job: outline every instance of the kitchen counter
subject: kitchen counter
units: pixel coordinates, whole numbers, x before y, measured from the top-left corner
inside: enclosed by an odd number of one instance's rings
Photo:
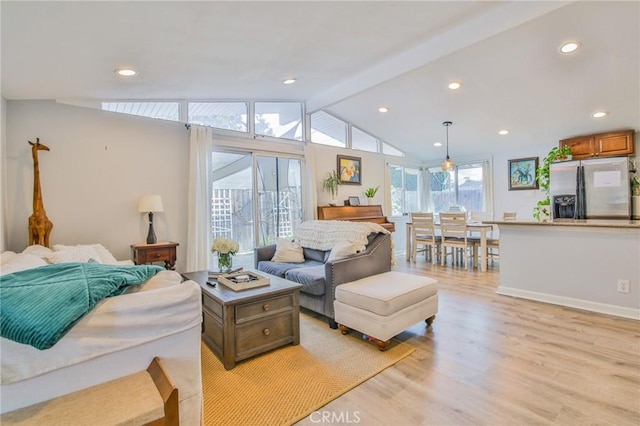
[[[628,318],[640,319],[640,220],[575,220],[563,219],[549,222],[540,222],[516,220],[483,222],[499,226],[500,283],[496,293],[510,296],[529,299]]]
[[[499,226],[516,225],[538,226],[542,226],[546,227],[551,226],[593,227],[603,228],[625,228],[640,229],[640,220],[607,219],[588,219],[584,220],[570,219],[555,219],[555,220],[543,222],[536,221],[514,220],[501,220],[483,221],[483,223],[491,224],[495,224]]]

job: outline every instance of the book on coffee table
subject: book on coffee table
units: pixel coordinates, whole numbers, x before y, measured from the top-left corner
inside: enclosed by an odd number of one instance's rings
[[[235,291],[239,291],[264,286],[268,286],[270,282],[269,278],[253,272],[243,272],[241,271],[229,274],[218,275],[217,279],[218,283],[225,285]]]
[[[235,268],[228,272],[222,272],[218,271],[208,270],[208,276],[211,278],[216,278],[220,276],[220,275],[231,274],[244,270],[242,266],[239,267]]]

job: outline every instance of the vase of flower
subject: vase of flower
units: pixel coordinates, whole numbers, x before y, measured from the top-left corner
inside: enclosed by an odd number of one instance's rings
[[[231,254],[232,253],[222,253],[218,252],[218,267],[220,272],[223,273],[228,273],[232,270],[233,266],[233,258]]]
[[[211,248],[212,252],[217,253],[218,261],[218,268],[220,273],[230,273],[233,267],[233,255],[235,255],[239,249],[238,243],[233,240],[222,237],[217,237],[214,241]]]

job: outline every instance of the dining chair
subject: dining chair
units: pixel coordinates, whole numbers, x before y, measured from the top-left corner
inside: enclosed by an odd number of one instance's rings
[[[441,265],[444,266],[447,255],[447,247],[451,248],[452,264],[456,262],[456,249],[461,249],[462,255],[463,266],[467,266],[470,262],[472,245],[468,240],[466,217],[466,213],[445,213],[443,212],[439,214],[440,219],[441,239]]]
[[[411,213],[412,231],[412,244],[413,262],[416,263],[417,254],[420,250],[425,252],[425,260],[431,259],[431,263],[435,263],[437,258],[439,258],[439,251],[440,237],[436,235],[434,217],[433,213],[417,213]],[[424,249],[418,250],[418,245],[424,246]]]

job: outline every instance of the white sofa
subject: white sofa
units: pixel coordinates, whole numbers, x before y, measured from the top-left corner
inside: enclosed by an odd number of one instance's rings
[[[124,294],[106,299],[82,319],[57,343],[49,349],[42,350],[4,338],[0,339],[1,374],[0,395],[0,414],[50,399],[146,369],[155,356],[161,358],[169,376],[177,386],[179,393],[180,424],[186,426],[202,424],[202,393],[200,352],[201,320],[201,299],[200,286],[192,281],[181,282],[181,276],[173,271],[161,271],[143,285],[131,288]],[[3,252],[1,274],[39,266],[46,257],[48,248],[32,246],[20,254]]]

